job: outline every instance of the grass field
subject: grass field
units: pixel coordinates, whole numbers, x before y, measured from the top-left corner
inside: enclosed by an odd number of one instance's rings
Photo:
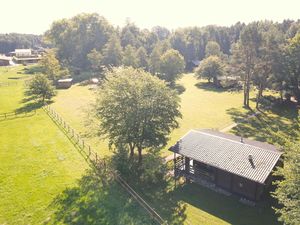
[[[11,225],[34,224],[83,224],[87,222],[95,225],[99,220],[103,224],[145,224],[151,224],[151,221],[143,209],[139,208],[138,204],[130,198],[120,186],[113,185],[108,189],[101,186],[97,179],[92,179],[93,185],[88,186],[87,177],[92,177],[85,171],[89,167],[73,145],[42,109],[38,109],[35,113],[21,114],[15,117],[0,120],[0,224]],[[0,87],[0,113],[11,112],[24,107],[23,99],[24,81],[29,75],[19,74],[23,71],[23,67],[14,67],[10,68],[0,68],[0,84],[5,84]]]
[[[226,197],[196,185],[189,185],[180,187],[173,191],[164,193],[162,189],[158,189],[157,193],[153,192],[145,193],[141,190],[140,191],[147,200],[166,218],[174,224],[250,224],[277,224],[274,212],[268,204],[255,208],[249,207],[239,203],[237,199]],[[180,128],[173,131],[170,137],[169,145],[175,143],[178,138],[186,133],[189,129],[198,128],[222,128],[234,122],[242,117],[246,117],[246,110],[242,108],[242,92],[232,92],[222,91],[206,88],[205,83],[197,80],[190,74],[186,74],[178,83],[187,89],[181,95],[181,110],[184,117],[180,121]],[[54,101],[53,107],[73,126],[82,134],[89,143],[101,153],[107,155],[112,154],[108,150],[107,143],[96,136],[89,136],[91,128],[86,123],[89,117],[88,113],[90,105],[94,103],[95,97],[94,90],[89,89],[91,86],[81,86],[77,84],[67,90],[60,90]],[[167,155],[169,154],[166,147],[162,154]],[[255,137],[253,133],[247,136]]]
[[[228,112],[229,109],[235,108],[241,111],[244,111],[242,107],[242,92],[231,92],[214,90],[198,87],[196,85],[199,81],[191,74],[187,74],[178,82],[187,89],[180,95],[181,99],[181,110],[183,117],[180,121],[180,127],[172,132],[170,136],[170,140],[168,145],[163,152],[163,155],[169,155],[167,148],[174,143],[190,129],[205,128],[219,128],[227,126],[233,122],[232,116]],[[91,128],[87,126],[89,117],[88,114],[91,104],[93,104],[95,100],[95,91],[88,86],[81,86],[77,84],[66,90],[59,90],[57,97],[54,100],[53,107],[77,130],[84,136],[86,136],[87,141],[102,154],[107,155],[112,154],[108,151],[107,142],[99,139],[99,137],[90,134]],[[201,84],[205,84],[203,80]]]

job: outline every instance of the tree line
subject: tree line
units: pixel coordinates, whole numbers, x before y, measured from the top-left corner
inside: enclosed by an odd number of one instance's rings
[[[272,89],[280,92],[282,100],[285,96],[294,95],[300,100],[299,79],[299,73],[293,62],[299,61],[298,49],[300,45],[297,41],[297,34],[300,29],[300,21],[286,20],[280,23],[269,21],[254,22],[247,25],[239,22],[229,27],[216,26],[194,27],[181,28],[171,32],[166,28],[158,26],[154,27],[150,30],[138,28],[134,23],[127,21],[124,27],[114,27],[103,17],[97,14],[80,14],[72,18],[55,21],[49,30],[44,35],[46,43],[53,45],[57,50],[57,56],[60,62],[75,74],[84,71],[92,71],[97,74],[101,74],[101,70],[105,67],[111,67],[123,65],[143,69],[154,74],[172,84],[183,70],[193,70],[193,61],[202,61],[202,67],[207,63],[218,69],[209,73],[203,73],[207,78],[216,81],[218,76],[238,76],[243,83],[244,91],[244,105],[249,108],[249,93],[253,86],[258,90],[257,97],[257,108],[265,89]],[[198,74],[201,78],[203,67]]]
[[[15,49],[30,48],[35,49],[39,47],[45,47],[47,46],[43,43],[42,36],[43,35],[24,34],[14,33],[11,33],[7,34],[0,34],[0,54],[5,54],[15,50]]]

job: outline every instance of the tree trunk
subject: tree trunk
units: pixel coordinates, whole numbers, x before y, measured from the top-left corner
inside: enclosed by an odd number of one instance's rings
[[[132,159],[134,155],[134,146],[130,143],[129,142],[130,152],[130,158]]]
[[[247,85],[246,79],[247,79],[245,76],[244,87],[244,94],[243,103],[245,107],[246,105],[246,104],[247,100],[246,102],[247,97],[246,93]]]
[[[138,160],[139,164],[142,164],[142,148],[140,147],[138,147]]]
[[[259,84],[257,97],[256,100],[256,109],[259,109],[259,104],[260,100],[262,97],[263,89],[262,84]]]
[[[283,91],[284,90],[280,89],[280,101],[282,104],[284,100],[283,97]]]
[[[250,74],[249,74],[247,79],[247,83],[246,96],[246,107],[250,108],[249,104],[250,92]]]

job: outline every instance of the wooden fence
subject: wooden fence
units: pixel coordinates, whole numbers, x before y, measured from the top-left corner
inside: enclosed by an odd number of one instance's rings
[[[36,110],[32,110],[34,111],[26,112],[13,112],[1,113],[0,116],[0,121],[8,119],[20,118],[25,117],[32,116],[36,114]]]
[[[112,169],[113,168],[108,168],[106,163],[104,159],[101,159],[100,155],[96,152],[92,150],[91,146],[86,143],[83,139],[81,139],[79,134],[67,123],[63,119],[57,112],[48,105],[43,107],[44,110],[55,123],[63,130],[66,135],[79,149],[81,154],[83,154],[95,171],[99,175],[103,176],[103,170],[108,171],[109,174],[130,194],[148,213],[158,224],[168,225],[167,221],[163,220],[161,216],[128,184],[118,173],[118,172]]]

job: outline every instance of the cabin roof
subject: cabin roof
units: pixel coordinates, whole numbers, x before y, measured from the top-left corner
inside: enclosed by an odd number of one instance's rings
[[[191,130],[178,141],[175,145],[170,148],[169,150],[192,159],[220,169],[229,172],[256,182],[264,184],[265,181],[271,172],[282,154],[275,146],[261,142],[251,140],[233,135],[211,130]]]

